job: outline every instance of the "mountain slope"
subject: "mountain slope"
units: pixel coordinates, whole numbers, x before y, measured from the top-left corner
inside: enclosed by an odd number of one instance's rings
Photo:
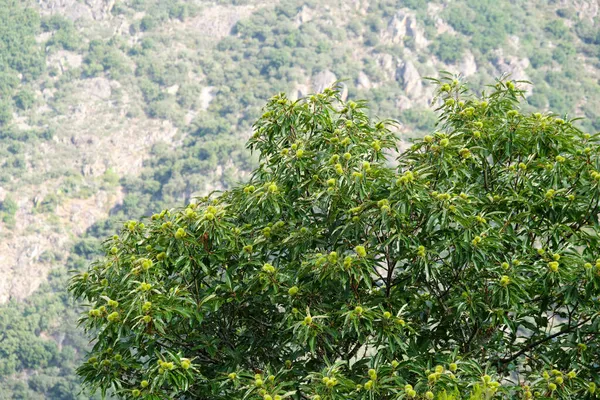
[[[594,1],[492,1],[488,0],[438,1],[411,0],[295,1],[259,1],[227,0],[213,2],[170,0],[42,0],[35,2],[0,0],[0,64],[0,152],[4,159],[0,175],[0,291],[1,315],[11,315],[1,330],[48,350],[45,361],[32,358],[5,337],[0,340],[0,386],[28,398],[72,398],[77,392],[72,368],[85,345],[72,326],[76,309],[63,292],[68,269],[77,269],[100,252],[100,238],[115,232],[123,221],[186,202],[194,194],[227,187],[243,177],[254,161],[243,145],[265,100],[280,90],[295,98],[323,88],[341,78],[349,97],[369,100],[373,114],[401,120],[401,132],[406,138],[434,128],[435,115],[429,106],[431,91],[423,77],[436,75],[440,69],[461,73],[480,88],[505,72],[534,82],[528,98],[531,107],[587,117],[580,125],[589,130],[600,130],[599,50],[598,3]],[[41,376],[44,384],[31,382]]]

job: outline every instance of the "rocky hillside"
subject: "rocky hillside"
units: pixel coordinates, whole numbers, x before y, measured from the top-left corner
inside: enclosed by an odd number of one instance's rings
[[[278,91],[295,99],[343,79],[344,96],[369,100],[374,115],[401,120],[401,133],[408,138],[434,128],[435,116],[429,105],[432,93],[424,78],[445,70],[460,74],[481,89],[503,73],[535,83],[528,91],[529,107],[587,117],[581,124],[587,130],[600,130],[599,58],[600,54],[599,2],[592,0],[436,1],[414,0],[294,0],[278,1],[232,0],[207,1],[193,0],[53,0],[23,1],[0,0],[0,61],[0,150],[3,164],[0,173],[0,305],[0,312],[26,322],[0,326],[48,350],[47,360],[23,355],[16,344],[0,338],[0,385],[29,398],[76,398],[77,384],[70,366],[81,354],[81,336],[66,326],[73,322],[73,306],[64,291],[68,269],[77,269],[100,253],[101,238],[114,233],[125,220],[150,214],[157,209],[181,204],[195,194],[223,188],[242,178],[254,161],[243,145],[265,100]],[[43,384],[30,384],[35,376],[44,376]]]

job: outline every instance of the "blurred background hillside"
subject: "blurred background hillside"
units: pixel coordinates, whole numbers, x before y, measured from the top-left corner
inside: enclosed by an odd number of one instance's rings
[[[433,92],[422,78],[437,75],[440,69],[462,74],[479,91],[504,73],[535,83],[528,91],[528,107],[586,118],[578,123],[589,132],[600,130],[600,45],[599,2],[595,0],[268,0],[119,0],[0,0],[0,399],[90,399],[82,394],[74,370],[88,343],[76,327],[77,307],[64,290],[71,270],[79,269],[100,254],[102,238],[115,233],[125,220],[150,214],[162,208],[183,205],[192,195],[225,188],[246,177],[255,160],[243,146],[267,98],[280,91],[294,99],[322,89],[342,78],[345,97],[369,100],[372,115],[400,120],[402,137],[408,140],[434,128],[435,114],[429,106]]]

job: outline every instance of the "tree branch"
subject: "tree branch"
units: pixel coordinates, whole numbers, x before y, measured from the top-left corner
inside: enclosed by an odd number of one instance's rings
[[[514,354],[507,358],[498,359],[496,362],[499,364],[507,364],[513,361],[523,354],[532,349],[542,344],[559,336],[569,333],[574,329],[578,328],[591,320],[595,316],[593,315],[576,324],[578,325],[571,326],[564,330],[562,330],[551,335],[531,343],[520,350]]]

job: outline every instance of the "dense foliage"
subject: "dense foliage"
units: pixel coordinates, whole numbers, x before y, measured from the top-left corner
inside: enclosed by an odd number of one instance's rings
[[[523,91],[515,81],[499,81],[480,97],[450,76],[438,82],[440,130],[419,140],[390,166],[387,157],[397,144],[390,121],[371,122],[364,102],[343,102],[334,89],[293,102],[281,94],[270,99],[247,146],[260,154],[260,164],[247,184],[193,202],[183,209],[164,210],[147,221],[128,221],[121,232],[105,242],[106,256],[72,279],[71,291],[90,305],[81,322],[96,340],[88,361],[78,369],[87,384],[103,391],[111,389],[124,398],[270,399],[392,399],[593,398],[598,383],[600,266],[598,213],[600,189],[599,137],[586,134],[553,114],[521,113],[518,107]]]
[[[18,75],[22,73],[22,79],[29,80],[39,77],[45,67],[45,59],[35,40],[35,35],[39,32],[40,17],[36,10],[26,7],[12,7],[9,0],[3,0],[0,4],[0,20],[4,22],[0,27],[0,98],[11,97],[21,80]],[[0,121],[0,127],[6,121]]]
[[[40,400],[49,399],[72,400],[99,399],[100,395],[92,396],[81,391],[80,381],[74,372],[81,361],[81,350],[88,346],[88,340],[77,331],[76,317],[80,310],[67,295],[57,296],[56,292],[62,291],[68,281],[67,273],[52,273],[47,284],[43,285],[27,302],[12,302],[0,307],[0,376],[6,377],[0,384],[0,400]],[[36,371],[27,380],[21,379],[18,373],[24,371]],[[59,327],[56,321],[70,321]]]

